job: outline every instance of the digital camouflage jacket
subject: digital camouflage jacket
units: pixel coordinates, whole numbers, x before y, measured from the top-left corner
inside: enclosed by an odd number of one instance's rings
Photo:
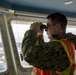
[[[37,38],[37,33],[36,32],[32,30],[28,30],[25,34],[22,42],[22,47],[21,51],[22,49],[22,54],[25,61],[27,61],[30,65],[34,65],[33,66],[41,69],[47,71],[57,71],[62,70],[66,68],[70,65],[67,55],[65,53],[63,48],[60,43],[53,41],[52,41],[45,43],[43,40],[42,36],[38,37]],[[56,37],[53,37],[53,39],[61,40],[62,39],[67,39],[70,40],[74,45],[76,49],[76,35],[70,34],[72,33],[66,33],[68,34],[63,34]]]

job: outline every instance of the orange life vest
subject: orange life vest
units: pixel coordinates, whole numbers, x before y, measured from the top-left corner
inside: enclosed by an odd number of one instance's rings
[[[65,53],[66,53],[69,60],[70,61],[70,65],[67,69],[60,72],[59,71],[51,72],[49,73],[45,71],[35,67],[34,68],[32,72],[32,75],[74,75],[75,63],[74,65],[75,59],[75,50],[73,45],[69,40],[65,39],[66,40],[52,40],[58,42],[62,45],[63,49],[64,47]]]

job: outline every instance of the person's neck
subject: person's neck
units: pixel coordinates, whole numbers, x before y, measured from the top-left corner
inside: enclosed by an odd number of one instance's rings
[[[59,38],[64,34],[66,33],[62,33],[60,34],[52,34],[52,38]]]

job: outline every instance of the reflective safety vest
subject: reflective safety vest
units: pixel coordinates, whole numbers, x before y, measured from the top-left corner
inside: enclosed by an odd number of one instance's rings
[[[34,68],[32,72],[32,75],[74,75],[75,63],[75,49],[73,45],[69,40],[65,39],[61,40],[51,40],[54,41],[59,42],[62,46],[63,47],[66,54],[70,62],[70,66],[65,69],[66,70],[61,71],[57,71],[50,73],[47,72],[43,70],[39,69],[35,67]],[[64,60],[64,62],[65,62],[65,61]]]

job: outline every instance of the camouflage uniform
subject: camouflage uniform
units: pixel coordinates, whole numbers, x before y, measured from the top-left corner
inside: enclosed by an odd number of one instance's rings
[[[26,60],[29,64],[41,69],[49,72],[50,71],[55,71],[56,70],[57,71],[62,70],[69,66],[70,65],[67,55],[65,53],[63,48],[60,44],[60,43],[53,41],[51,41],[47,43],[44,42],[42,36],[38,37],[37,38],[37,33],[33,30],[29,30],[25,33],[22,43],[22,52],[24,60]],[[70,40],[74,45],[76,49],[76,35],[74,35],[70,33],[67,34],[62,34],[56,37],[54,37],[51,39],[49,40],[55,39],[59,40],[63,39],[67,39]]]

